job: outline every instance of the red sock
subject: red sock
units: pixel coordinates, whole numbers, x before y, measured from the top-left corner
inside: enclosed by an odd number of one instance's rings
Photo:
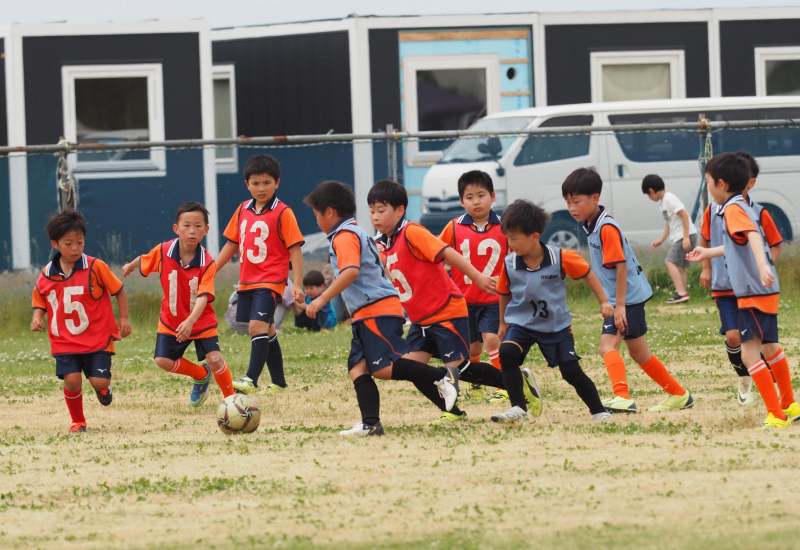
[[[783,351],[780,347],[774,356],[766,359],[767,364],[771,369],[772,374],[778,385],[778,389],[780,393],[780,401],[782,409],[788,408],[795,400],[792,385],[791,376],[787,359]]]
[[[232,376],[225,361],[218,371],[213,371],[216,382],[220,388],[224,397],[227,397],[234,394],[234,390],[232,386]]]
[[[170,372],[188,376],[196,380],[201,380],[207,376],[207,370],[202,366],[191,362],[183,358],[180,358],[174,362],[173,366]]]
[[[626,378],[626,371],[624,361],[618,351],[612,350],[603,357],[609,377],[612,383],[612,387],[614,395],[626,399],[631,399]]]
[[[650,360],[640,366],[644,372],[660,385],[668,394],[681,396],[685,394],[686,390],[676,381],[661,362],[655,355],[651,355]]]
[[[63,391],[65,400],[73,422],[85,424],[86,420],[83,411],[82,389],[80,389],[75,392],[71,392],[64,388]]]
[[[475,355],[470,355],[470,358],[469,358],[471,362],[480,362],[482,353],[481,355],[480,353]]]
[[[748,368],[749,373],[760,393],[768,412],[777,418],[782,420],[786,420],[786,416],[781,408],[777,392],[774,385],[772,377],[768,369],[765,361],[760,360],[756,363]]]
[[[494,350],[489,350],[488,354],[492,365],[498,370],[502,370],[499,357],[499,348]]]

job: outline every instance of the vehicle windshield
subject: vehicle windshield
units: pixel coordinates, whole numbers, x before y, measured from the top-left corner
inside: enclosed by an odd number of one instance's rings
[[[487,143],[488,137],[466,137],[457,139],[445,153],[438,164],[459,163],[464,163],[493,160],[492,156],[484,152],[479,151],[479,145]],[[512,130],[522,130],[528,127],[534,118],[530,117],[511,117],[505,118],[481,119],[468,130],[481,131]],[[499,159],[519,136],[507,135],[505,136],[498,136],[502,145],[502,149],[498,155]]]

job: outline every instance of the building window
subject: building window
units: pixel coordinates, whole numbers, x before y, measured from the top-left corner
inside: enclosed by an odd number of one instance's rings
[[[684,52],[680,50],[668,51],[606,52],[594,52],[590,53],[592,97],[592,102],[659,99],[674,99],[686,97],[685,80],[685,65]]]
[[[158,64],[133,64],[125,65],[62,66],[62,92],[65,138],[72,143],[117,143],[121,146],[130,141],[161,141],[165,140],[162,65]],[[118,177],[164,176],[166,169],[166,159],[164,149],[145,149],[79,153],[70,155],[70,163],[83,179]]]
[[[237,138],[236,100],[235,85],[235,74],[234,65],[214,65],[213,71],[214,110],[215,118],[215,139]],[[238,151],[236,146],[229,147],[216,147],[215,152],[217,171],[224,173],[238,173]]]
[[[403,58],[404,124],[408,132],[466,129],[482,117],[500,111],[499,59],[497,55],[473,55],[469,56],[454,55],[450,56],[408,56]],[[431,164],[441,158],[443,152],[453,140],[422,141],[409,141],[407,147],[408,164]]]
[[[775,95],[800,95],[800,47],[767,47],[763,48],[755,48],[756,78],[756,95],[762,96]]]

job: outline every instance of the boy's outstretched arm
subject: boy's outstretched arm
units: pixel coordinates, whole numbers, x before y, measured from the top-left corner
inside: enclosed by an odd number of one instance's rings
[[[224,246],[218,255],[215,261],[217,268],[217,272],[219,272],[225,264],[229,262],[238,250],[238,244],[228,241]]]
[[[124,265],[123,264],[122,272],[123,278],[127,278],[134,270],[140,266],[140,260],[141,256],[137,256],[134,260]]]
[[[496,295],[496,281],[492,278],[481,273],[459,253],[451,247],[446,247],[442,253],[442,257],[453,266],[459,270],[472,280],[482,291],[492,295]]]
[[[305,310],[308,317],[314,319],[318,311],[332,299],[348,287],[356,280],[360,273],[360,268],[356,267],[350,267],[339,273],[338,277],[334,281],[322,294],[309,304],[307,305]]]
[[[600,304],[600,312],[603,318],[606,318],[614,316],[615,310],[613,306],[611,306],[599,280],[594,272],[590,271],[588,275],[584,278],[587,285],[597,298]]]
[[[115,295],[117,302],[119,311],[118,328],[121,337],[124,338],[130,335],[132,330],[129,320],[128,303],[127,294],[124,287]]]
[[[701,246],[697,246],[694,250],[686,254],[686,259],[693,262],[699,262],[716,257],[720,257],[724,255],[724,246],[720,246],[712,248],[705,248]],[[763,253],[763,243],[761,249]]]
[[[294,284],[292,292],[292,296],[295,302],[304,302],[303,282],[303,259],[301,247],[299,244],[289,249],[291,263],[294,276]]]

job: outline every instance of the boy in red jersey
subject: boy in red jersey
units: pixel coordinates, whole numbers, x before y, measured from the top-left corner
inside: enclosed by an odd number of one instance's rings
[[[245,184],[253,198],[239,205],[224,232],[228,242],[217,257],[217,269],[221,270],[237,251],[239,255],[239,274],[237,322],[249,322],[249,333],[251,337],[251,354],[247,374],[233,384],[236,391],[251,394],[258,388],[258,381],[266,362],[270,370],[271,382],[266,391],[272,393],[286,389],[281,350],[276,334],[269,335],[276,306],[281,300],[288,279],[290,260],[294,274],[293,298],[300,303],[304,301],[302,287],[303,261],[301,247],[304,242],[293,211],[275,196],[280,184],[280,167],[276,159],[269,155],[261,154],[252,156],[247,162],[244,170]]]
[[[475,170],[463,174],[458,181],[458,190],[461,204],[467,213],[447,224],[439,238],[462,254],[466,260],[485,275],[492,277],[499,276],[508,249],[507,240],[501,230],[500,218],[491,208],[495,195],[491,177],[483,171]],[[492,365],[499,370],[501,366],[499,356],[500,341],[498,336],[499,320],[499,297],[483,292],[468,277],[455,267],[451,267],[451,277],[466,299],[469,316],[470,342],[470,361],[479,362],[485,345]],[[471,398],[483,399],[483,386],[471,384],[469,389]],[[508,395],[505,390],[498,390],[490,399],[495,402],[508,401]]]
[[[123,266],[123,276],[127,278],[137,266],[144,277],[154,272],[159,274],[164,293],[158,325],[156,347],[154,356],[156,364],[165,371],[188,376],[195,380],[190,399],[192,406],[199,407],[206,401],[209,382],[213,374],[225,398],[234,393],[230,371],[219,350],[217,320],[213,307],[216,266],[211,256],[200,243],[208,231],[208,213],[201,203],[191,201],[183,204],[178,208],[173,229],[179,238],[159,244],[148,253]],[[194,342],[198,361],[206,361],[200,365],[184,359],[183,354],[191,342]]]
[[[451,266],[471,279],[482,292],[495,294],[495,281],[472,266],[464,257],[423,227],[405,220],[405,212],[408,202],[405,188],[397,183],[385,180],[375,184],[368,193],[368,201],[373,227],[381,233],[377,240],[383,248],[389,274],[399,294],[400,300],[412,324],[407,336],[410,352],[403,357],[427,364],[432,357],[440,358],[447,367],[458,367],[461,380],[469,383],[505,389],[501,371],[488,364],[470,361],[469,343],[470,337],[467,304],[461,292],[445,270],[441,262],[448,261]],[[538,390],[530,370],[524,369],[524,389],[532,414],[537,416],[542,412]],[[455,406],[447,411],[440,399],[438,404],[442,414],[437,423],[466,420],[466,414]],[[436,403],[435,396],[429,396]]]
[[[131,334],[126,294],[121,282],[102,260],[83,254],[86,227],[83,215],[75,210],[66,210],[48,219],[46,229],[52,245],[57,251],[52,260],[43,269],[33,290],[32,305],[34,310],[31,331],[42,331],[44,326],[43,318],[46,312],[49,322],[48,327],[52,354],[56,361],[56,374],[64,383],[64,395],[72,420],[69,432],[74,433],[87,431],[83,408],[81,372],[88,378],[101,404],[107,406],[111,404],[113,397],[110,385],[111,357],[114,353],[114,342]],[[116,296],[119,308],[119,321],[115,321],[110,298]]]

